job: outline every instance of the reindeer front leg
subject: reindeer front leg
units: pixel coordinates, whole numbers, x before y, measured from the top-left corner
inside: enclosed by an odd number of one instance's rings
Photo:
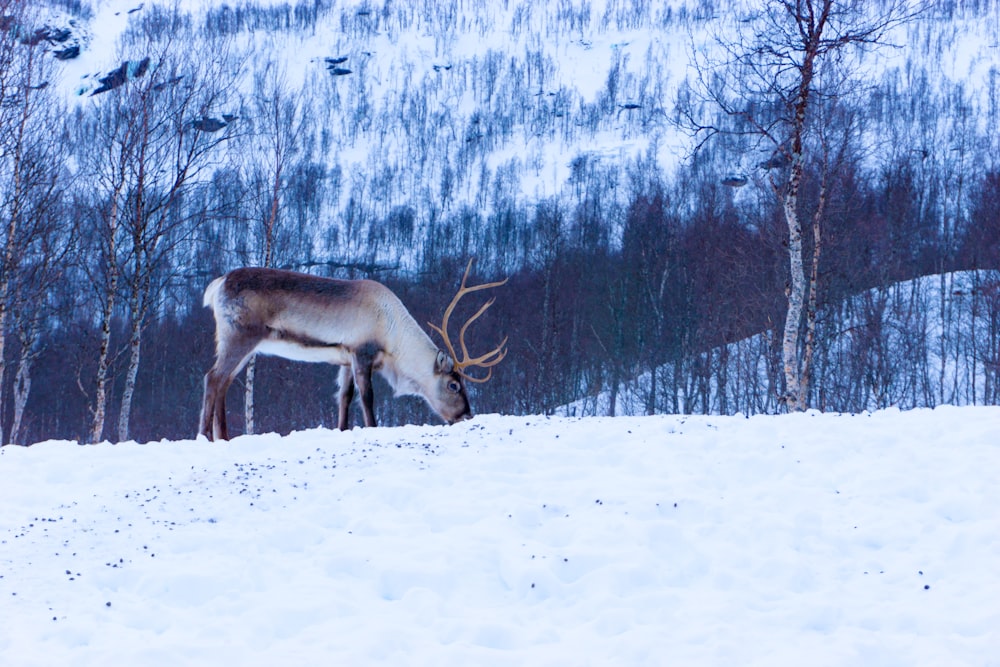
[[[339,390],[338,405],[338,427],[342,432],[350,429],[349,413],[350,407],[355,395],[355,388],[352,369],[352,366],[341,366],[338,377]]]
[[[354,382],[360,394],[365,426],[372,427],[377,426],[374,410],[374,397],[372,376],[379,350],[375,345],[369,344],[362,346],[355,352],[352,365]]]

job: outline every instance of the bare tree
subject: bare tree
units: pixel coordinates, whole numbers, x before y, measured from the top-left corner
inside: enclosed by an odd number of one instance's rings
[[[786,288],[788,304],[782,340],[784,386],[783,401],[789,411],[808,408],[809,362],[814,336],[815,308],[822,225],[828,182],[822,179],[810,213],[799,195],[809,166],[818,164],[818,173],[829,174],[822,161],[831,155],[829,147],[815,140],[819,126],[817,108],[848,93],[858,85],[856,67],[865,53],[886,42],[890,31],[915,17],[920,8],[907,0],[889,0],[875,7],[860,0],[769,0],[761,7],[753,6],[716,37],[714,50],[695,55],[699,78],[696,97],[721,113],[717,122],[701,121],[702,110],[692,96],[681,100],[682,119],[694,133],[699,147],[718,134],[741,137],[757,147],[770,146],[770,154],[756,166],[767,171],[767,180],[779,201],[788,229],[789,282]],[[812,244],[808,249],[804,241],[802,217],[812,217]],[[800,340],[805,329],[805,346]]]
[[[31,265],[34,247],[49,222],[43,215],[60,196],[58,189],[60,170],[58,156],[60,119],[60,109],[48,85],[53,74],[52,59],[45,40],[23,39],[24,34],[33,34],[35,16],[24,0],[0,0],[0,15],[11,27],[0,31],[0,222],[0,241],[3,245],[0,261],[0,399],[4,396],[6,385],[7,342],[13,328],[20,340],[13,423],[9,440],[14,441],[30,383],[20,382],[31,363],[30,354],[38,334],[38,314],[43,305],[26,298],[34,282],[41,280],[45,271]],[[3,419],[8,412],[6,401],[0,400],[0,442],[7,442]]]
[[[144,38],[122,50],[122,59],[131,77],[122,85],[99,96],[85,121],[90,135],[81,163],[95,178],[92,197],[96,201],[91,218],[100,239],[99,268],[90,268],[104,304],[101,320],[101,338],[91,438],[95,442],[103,438],[108,396],[108,377],[111,358],[111,322],[116,313],[116,299],[123,288],[127,309],[128,333],[128,360],[118,421],[117,439],[128,440],[130,417],[141,355],[143,329],[161,288],[174,249],[186,236],[188,217],[184,204],[184,195],[204,181],[223,155],[217,148],[232,136],[235,119],[228,116],[228,95],[235,82],[223,69],[232,66],[226,43],[213,43],[214,58],[203,58],[169,39],[158,41],[148,32]]]
[[[30,243],[24,245],[18,280],[13,294],[16,316],[12,325],[19,349],[13,387],[13,407],[9,441],[26,445],[21,428],[32,384],[34,365],[42,350],[42,334],[46,320],[52,317],[54,307],[48,296],[63,276],[62,268],[75,245],[72,229],[60,223],[66,214],[60,185],[68,179],[63,177],[53,181],[53,189],[43,191],[33,204],[30,214],[34,223]]]
[[[126,168],[134,139],[126,117],[116,114],[98,112],[83,116],[76,126],[79,170],[89,175],[90,185],[80,196],[80,236],[87,241],[87,257],[80,264],[100,303],[98,321],[100,330],[97,363],[91,409],[91,423],[90,442],[99,442],[103,436],[107,409],[109,376],[112,357],[111,340],[113,318],[116,310],[121,262],[122,229],[121,214],[126,183]],[[83,382],[78,377],[78,383],[83,391]]]

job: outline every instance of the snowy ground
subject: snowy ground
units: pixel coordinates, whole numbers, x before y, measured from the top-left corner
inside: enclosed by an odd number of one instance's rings
[[[192,441],[90,446],[56,442],[0,450],[0,656],[3,665],[769,665],[1000,665],[1000,408],[944,408],[853,416],[561,418],[481,416],[464,424],[244,437],[225,445]]]

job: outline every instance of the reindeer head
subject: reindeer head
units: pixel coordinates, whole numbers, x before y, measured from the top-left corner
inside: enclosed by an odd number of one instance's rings
[[[463,356],[459,359],[448,333],[449,318],[462,297],[469,293],[504,285],[507,280],[470,286],[465,285],[474,260],[470,259],[460,284],[460,288],[445,311],[440,326],[431,323],[427,324],[441,336],[447,351],[439,350],[435,364],[436,396],[430,399],[437,412],[450,423],[470,418],[472,415],[464,384],[465,380],[479,384],[488,381],[492,375],[492,367],[498,364],[506,355],[506,336],[496,348],[485,354],[474,358],[469,355],[465,340],[465,334],[470,325],[484,313],[494,302],[495,298],[488,300],[459,329],[459,346]],[[489,369],[484,377],[478,377],[468,374],[465,369],[474,367]]]

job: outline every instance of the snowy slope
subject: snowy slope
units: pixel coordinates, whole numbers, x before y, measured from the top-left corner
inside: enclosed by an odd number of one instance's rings
[[[364,0],[325,3],[332,9],[305,30],[269,26],[238,31],[237,44],[251,51],[243,71],[247,88],[253,74],[278,63],[290,88],[311,102],[314,121],[325,128],[324,151],[330,165],[377,181],[381,171],[389,185],[355,183],[345,188],[329,217],[334,220],[352,196],[385,201],[375,216],[384,218],[394,206],[465,203],[477,210],[490,210],[491,184],[514,180],[519,198],[532,203],[554,196],[571,200],[585,175],[580,166],[600,166],[600,180],[617,183],[603,197],[614,200],[628,183],[624,166],[649,156],[668,174],[679,168],[692,146],[692,140],[672,122],[679,85],[692,77],[690,50],[708,47],[713,32],[725,33],[737,11],[732,3],[670,0],[648,3],[595,0],[591,2],[512,2],[374,3]],[[867,65],[871,81],[894,72],[902,91],[925,73],[933,90],[945,92],[957,81],[971,92],[978,108],[986,109],[987,84],[995,74],[1000,6],[993,2],[977,10],[938,11],[893,33],[891,42],[901,48],[883,48]],[[212,12],[285,7],[294,22],[295,8],[309,10],[309,2],[205,0],[90,0],[93,19],[77,21],[83,47],[80,57],[64,64],[60,88],[72,104],[95,104],[89,93],[126,58],[148,56],[149,45],[122,46],[122,38],[158,8],[175,6],[191,16],[188,33],[153,36],[191,42],[196,54],[206,40],[206,16]],[[763,155],[754,150],[728,156],[720,169],[740,173],[751,171]],[[343,57],[350,76],[331,77],[325,59]],[[871,131],[879,138],[885,129],[875,124]],[[453,185],[442,192],[442,179]],[[733,196],[749,196],[751,188]]]
[[[1000,653],[1000,486],[996,482],[1000,453],[1000,408],[944,408],[858,415],[808,414],[756,418],[680,417],[553,419],[486,415],[453,427],[408,427],[241,437],[226,445],[199,441],[89,446],[60,442],[0,449],[0,658],[5,665],[769,665],[999,665]]]
[[[996,303],[989,295],[996,292],[1000,275],[995,271],[959,271],[922,277],[859,293],[840,303],[820,309],[818,331],[819,344],[813,367],[813,393],[824,397],[826,410],[843,411],[875,410],[891,406],[902,408],[940,404],[961,405],[989,404],[994,400],[986,394],[988,365],[994,354],[990,348],[990,323],[996,316]],[[775,333],[766,331],[709,352],[710,377],[707,406],[700,394],[701,387],[680,386],[676,400],[693,412],[718,413],[722,404],[730,411],[751,414],[764,410],[779,411],[778,405],[755,405],[758,400],[775,400],[777,392],[769,388],[769,356],[776,348],[769,337]],[[651,373],[645,372],[617,387],[613,415],[647,415]],[[605,390],[559,407],[555,413],[565,416],[612,414],[611,390]],[[874,348],[895,351],[890,370],[884,371],[864,355]],[[860,367],[873,384],[849,403],[844,388],[858,385],[855,375]],[[671,403],[660,379],[658,411],[668,411]],[[670,363],[656,369],[659,378],[671,378],[675,371]],[[719,376],[728,380],[720,390]]]

